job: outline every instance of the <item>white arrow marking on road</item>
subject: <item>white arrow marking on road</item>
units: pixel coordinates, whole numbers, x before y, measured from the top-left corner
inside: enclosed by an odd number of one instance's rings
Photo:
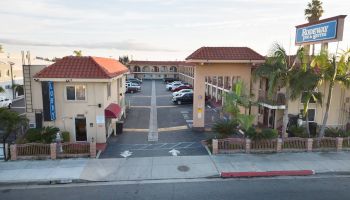
[[[170,153],[174,156],[178,156],[176,155],[180,154],[180,151],[176,150],[177,149],[173,149],[170,151],[168,152]]]
[[[131,152],[127,150],[123,152],[121,154],[119,154],[125,158],[128,157],[132,155],[132,152]]]

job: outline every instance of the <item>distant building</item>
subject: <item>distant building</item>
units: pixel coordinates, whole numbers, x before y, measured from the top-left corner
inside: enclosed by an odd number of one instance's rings
[[[70,132],[70,139],[72,142],[81,141],[90,141],[94,140],[99,143],[105,143],[109,135],[116,132],[116,122],[122,118],[125,112],[125,80],[128,69],[116,60],[108,58],[92,57],[83,57],[69,56],[61,59],[49,66],[35,65],[23,65],[25,85],[26,105],[26,114],[29,119],[31,127],[55,126],[61,130]]]
[[[186,63],[183,61],[148,61],[132,60],[128,65],[128,66],[130,73],[127,77],[133,77],[143,79],[154,79],[173,78],[178,79],[179,77],[179,73],[180,69],[182,69],[187,66],[191,66],[190,64]]]

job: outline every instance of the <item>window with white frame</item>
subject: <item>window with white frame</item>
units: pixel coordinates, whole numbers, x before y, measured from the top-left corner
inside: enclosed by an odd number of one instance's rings
[[[308,109],[308,118],[309,122],[314,122],[315,120],[316,109]],[[305,110],[301,109],[300,112],[301,113],[303,117],[302,120],[305,121],[306,121],[305,115],[304,117],[303,115],[304,111]]]
[[[67,100],[72,101],[82,101],[86,100],[86,86],[84,85],[68,85],[70,86],[66,86],[66,96]]]

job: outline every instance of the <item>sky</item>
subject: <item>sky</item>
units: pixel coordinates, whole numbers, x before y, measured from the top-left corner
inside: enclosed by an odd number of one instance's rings
[[[273,43],[277,42],[283,45],[287,51],[293,54],[297,48],[294,44],[295,26],[306,22],[303,11],[310,0],[97,0],[0,0],[0,42],[6,52],[18,56],[21,50],[30,51],[32,55],[51,58],[72,55],[73,50],[82,50],[83,55],[119,58],[117,56],[128,55],[134,60],[183,60],[194,51],[203,46],[248,46],[264,56],[268,54]],[[338,15],[349,15],[350,9],[350,0],[323,0],[324,14],[322,18],[326,18]],[[350,16],[345,19],[345,27],[343,41],[339,43],[339,49],[345,49],[350,48]],[[330,43],[330,52],[336,52],[336,43]]]

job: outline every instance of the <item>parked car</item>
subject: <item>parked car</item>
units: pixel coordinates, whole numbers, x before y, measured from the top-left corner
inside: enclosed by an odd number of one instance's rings
[[[126,92],[129,93],[133,93],[141,90],[141,86],[135,83],[131,82],[126,82]]]
[[[12,100],[6,97],[2,96],[0,96],[0,108],[6,107],[10,109],[12,105]]]
[[[170,83],[166,85],[166,89],[170,91],[171,90],[173,89],[171,88],[182,85],[182,83],[178,81],[176,81],[171,83]]]
[[[181,90],[184,89],[192,89],[192,87],[188,85],[179,85],[181,86],[177,86],[173,88],[172,87],[172,92],[176,92]]]
[[[142,80],[141,80],[137,78],[128,78],[127,81],[130,82],[140,84],[138,85],[142,84]]]
[[[174,96],[178,96],[183,93],[187,93],[192,92],[193,94],[193,89],[182,89],[180,90],[172,93],[173,98]]]
[[[163,81],[166,83],[170,83],[175,81],[179,81],[178,80],[177,78],[171,78],[165,77],[167,78],[163,78]]]
[[[178,96],[173,97],[172,101],[173,101],[174,104],[180,104],[178,105],[187,103],[192,104],[193,102],[193,93],[184,93]]]

